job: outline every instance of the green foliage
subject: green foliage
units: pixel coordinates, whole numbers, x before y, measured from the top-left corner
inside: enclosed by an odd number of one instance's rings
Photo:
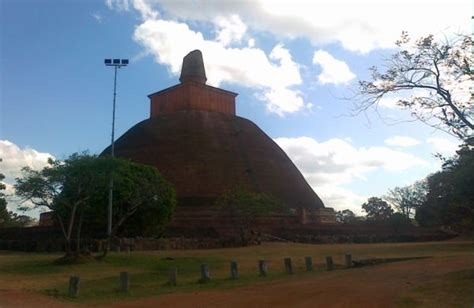
[[[140,235],[155,236],[159,234],[165,224],[170,221],[176,202],[175,192],[171,184],[165,180],[155,168],[123,159],[117,158],[98,158],[110,164],[109,168],[112,172],[114,181],[113,208],[113,213],[114,229],[128,235]],[[108,194],[108,188],[110,177],[108,176],[106,180],[99,183],[95,192],[91,197],[95,206],[91,208],[87,213],[87,217],[88,225],[94,229],[106,230],[106,225]],[[125,217],[127,221],[123,221]]]
[[[367,202],[366,202],[362,205],[362,209],[367,213],[367,219],[372,220],[377,220],[381,221],[389,219],[392,215],[393,214],[393,210],[388,203],[380,198],[376,197],[370,197]]]
[[[38,171],[25,167],[21,178],[18,178],[15,186],[17,195],[23,199],[32,202],[35,208],[47,208],[54,212],[56,220],[60,226],[67,244],[67,253],[71,251],[71,240],[73,233],[76,234],[77,252],[79,251],[80,238],[83,225],[87,226],[87,230],[95,231],[101,229],[105,231],[107,222],[107,200],[109,183],[112,176],[114,180],[114,220],[113,235],[119,230],[129,218],[133,216],[131,226],[151,233],[171,219],[172,212],[176,202],[174,191],[170,184],[165,181],[155,168],[121,159],[106,157],[99,157],[85,153],[79,154],[75,153],[63,161],[48,159],[48,166]]]
[[[5,198],[5,194],[2,191],[6,188],[5,184],[1,182],[5,177],[4,175],[0,173],[0,226],[2,226],[2,227],[6,225],[10,219],[10,214],[7,208],[7,202]]]
[[[283,203],[272,196],[264,193],[256,193],[247,191],[237,188],[227,192],[217,199],[216,203],[223,215],[229,218],[234,229],[240,237],[242,244],[246,244],[248,240],[248,234],[250,229],[255,223],[257,219],[269,216],[272,212],[281,211],[279,212],[285,211],[286,207]]]
[[[19,215],[11,211],[8,211],[7,205],[7,201],[3,192],[6,188],[6,185],[2,182],[6,177],[0,173],[0,228],[13,227],[24,227],[29,225],[35,222],[34,218],[24,215]],[[0,163],[2,160],[0,157]]]
[[[107,175],[110,172],[102,162],[94,156],[89,155],[85,153],[79,154],[75,153],[64,161],[48,159],[48,165],[41,170],[34,170],[28,167],[22,168],[22,176],[16,179],[15,189],[17,195],[25,201],[29,201],[33,204],[33,208],[46,208],[53,211],[58,222],[66,242],[66,249],[68,254],[72,251],[71,241],[74,226],[77,230],[77,243],[79,243],[83,215],[91,206],[91,197],[97,189],[99,183],[105,180]],[[22,210],[29,210],[32,208],[23,207]],[[78,215],[80,219],[76,219]]]
[[[355,213],[348,209],[347,209],[340,211],[336,211],[335,215],[336,217],[336,221],[340,223],[351,223],[358,222],[362,220],[362,217],[356,216]]]
[[[397,232],[402,228],[412,224],[411,220],[404,214],[399,212],[395,213],[394,213],[385,221],[393,228],[394,232]]]
[[[444,226],[460,232],[474,230],[474,146],[465,144],[457,153],[456,157],[445,160],[442,170],[429,176],[427,179],[428,192],[425,201],[417,212],[415,219],[423,226]]]

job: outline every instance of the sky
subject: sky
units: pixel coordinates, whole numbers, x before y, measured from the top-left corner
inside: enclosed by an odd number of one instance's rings
[[[232,1],[166,0],[1,0],[0,5],[0,150],[0,172],[6,175],[7,193],[12,195],[15,178],[21,175],[21,167],[43,168],[48,157],[63,159],[76,152],[100,153],[110,142],[112,115],[113,69],[103,65],[104,58],[129,58],[130,65],[119,70],[115,136],[119,137],[137,123],[149,117],[149,102],[147,95],[178,83],[182,59],[190,50],[199,49],[203,52],[208,84],[239,93],[237,100],[237,115],[252,120],[286,152],[327,207],[337,210],[350,209],[361,215],[361,204],[372,196],[383,196],[391,188],[411,184],[440,169],[440,162],[433,154],[440,153],[447,156],[454,154],[459,141],[447,134],[410,119],[410,113],[395,106],[390,98],[383,101],[379,109],[353,115],[354,102],[351,98],[358,81],[369,79],[368,67],[383,65],[383,59],[396,51],[394,43],[405,30],[414,38],[429,34],[441,39],[460,33],[471,33],[472,2],[468,0],[402,0],[354,1],[332,0],[292,1],[236,0]],[[17,204],[12,196],[8,205],[13,211]]]

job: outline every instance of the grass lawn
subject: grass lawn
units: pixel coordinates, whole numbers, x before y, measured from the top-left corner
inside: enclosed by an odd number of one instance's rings
[[[455,272],[445,275],[441,278],[416,287],[405,294],[403,294],[397,303],[397,306],[402,307],[472,307],[474,302],[474,269],[468,270]]]
[[[200,250],[173,250],[121,253],[111,253],[105,260],[75,265],[54,265],[53,261],[61,256],[60,254],[6,252],[0,250],[0,289],[20,290],[45,294],[56,297],[60,300],[84,303],[93,303],[108,302],[119,299],[130,299],[157,296],[165,293],[188,292],[206,289],[228,288],[270,281],[297,279],[303,275],[316,275],[325,269],[325,256],[333,256],[337,269],[343,267],[345,253],[351,253],[354,260],[371,258],[422,257],[446,257],[473,254],[472,243],[466,242],[449,242],[371,244],[346,244],[324,245],[268,243],[258,246],[235,248]],[[432,293],[437,293],[439,288],[450,291],[449,287],[455,291],[462,287],[463,276],[472,279],[474,272],[454,273],[445,280],[424,286],[408,294],[404,294],[398,304],[403,307],[417,304]],[[67,298],[68,279],[72,275],[78,275],[81,279],[80,296],[76,299]],[[118,292],[119,274],[127,270],[130,274],[130,292],[126,294]],[[199,284],[199,267],[203,262],[209,265],[211,281],[205,284]],[[169,268],[178,268],[178,286],[172,287],[166,285]],[[232,259],[238,261],[240,278],[236,280],[229,280],[229,264]],[[258,259],[267,259],[269,275],[265,277],[258,277],[257,264]],[[292,257],[295,275],[285,275],[283,261],[284,257]],[[304,256],[312,256],[315,268],[313,273],[304,272]]]

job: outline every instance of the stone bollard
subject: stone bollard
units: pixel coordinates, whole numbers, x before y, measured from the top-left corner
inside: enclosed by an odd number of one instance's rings
[[[290,259],[289,257],[284,259],[284,263],[285,269],[287,274],[293,274],[293,269],[291,257]]]
[[[76,297],[79,295],[80,281],[80,277],[78,276],[71,276],[69,282],[69,297]]]
[[[128,292],[129,290],[129,273],[127,272],[121,272],[119,277],[120,279],[120,291],[123,292]]]
[[[264,277],[265,276],[267,275],[267,264],[266,260],[260,260],[259,259],[258,264],[259,275]]]
[[[205,283],[209,281],[210,281],[210,276],[209,269],[207,264],[201,264],[201,270],[200,268],[201,275],[201,279],[198,281],[201,283]]]
[[[334,269],[334,266],[332,256],[327,256],[326,259],[327,270],[330,271]]]
[[[177,284],[177,268],[171,268],[173,269],[169,269],[168,276],[168,281],[167,285],[172,286],[176,286]]]
[[[230,271],[231,279],[238,279],[238,265],[236,261],[231,261],[230,264]]]
[[[346,268],[351,268],[353,266],[352,259],[352,255],[350,254],[345,254],[345,260]]]
[[[306,271],[313,271],[313,266],[312,257],[310,256],[306,256],[305,259]]]

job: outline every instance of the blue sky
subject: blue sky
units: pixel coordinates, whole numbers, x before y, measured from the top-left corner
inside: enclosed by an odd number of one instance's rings
[[[341,99],[349,96],[357,81],[368,77],[368,67],[382,64],[382,59],[394,51],[394,43],[404,29],[414,37],[434,33],[438,38],[470,30],[471,2],[464,0],[430,2],[426,0],[386,1],[231,1],[111,0],[101,1],[5,0],[1,2],[0,131],[0,169],[7,177],[8,191],[12,193],[12,185],[22,166],[41,168],[49,156],[64,158],[74,152],[88,150],[92,153],[100,153],[110,142],[113,70],[103,65],[103,58],[130,58],[131,64],[119,71],[116,125],[116,137],[120,136],[135,124],[149,116],[149,103],[147,95],[177,83],[182,57],[195,48],[202,49],[209,83],[237,93],[237,114],[253,121],[283,148],[327,206],[342,209],[349,208],[360,213],[360,204],[370,196],[381,196],[390,188],[412,183],[439,168],[439,162],[432,156],[435,152],[451,155],[459,142],[450,136],[417,122],[408,122],[392,125],[393,120],[383,120],[374,110],[358,116],[351,116],[352,101]],[[378,112],[386,118],[400,120],[410,119],[408,112],[395,108],[388,99]]]

